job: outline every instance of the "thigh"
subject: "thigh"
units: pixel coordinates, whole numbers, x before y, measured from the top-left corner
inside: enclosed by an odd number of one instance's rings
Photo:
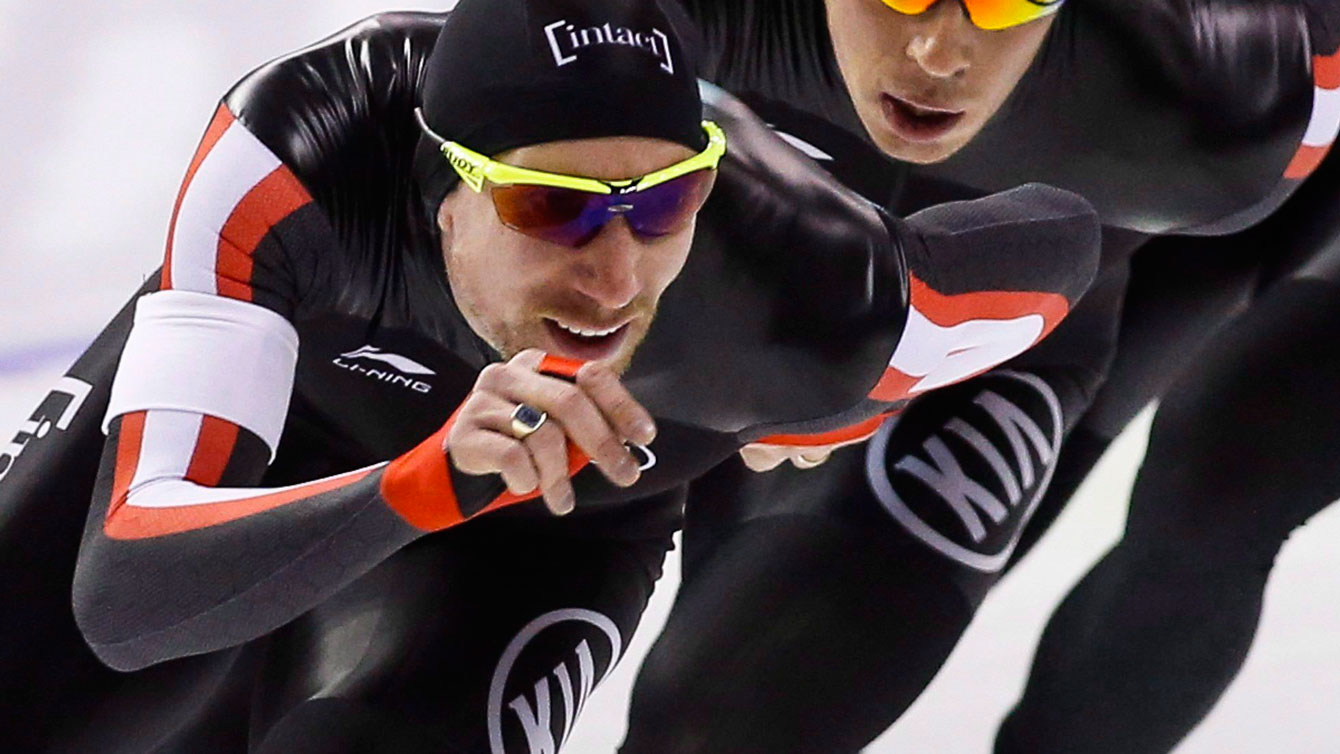
[[[1027,554],[1052,524],[1111,443],[1138,413],[1170,387],[1181,373],[1199,370],[1199,353],[1213,343],[1214,335],[1248,307],[1265,272],[1262,265],[1261,240],[1256,230],[1226,238],[1167,237],[1151,241],[1135,255],[1120,314],[1111,321],[1120,325],[1115,352],[1092,402],[1067,437],[1052,482],[1011,559],[1011,566]]]
[[[1223,238],[1166,237],[1152,240],[1135,255],[1121,313],[1115,356],[1100,390],[1081,425],[1097,436],[1113,438],[1147,405],[1169,387],[1182,371],[1198,369],[1198,355],[1218,330],[1249,306],[1262,274],[1261,245],[1253,233]]]
[[[885,425],[867,447],[864,467],[865,494],[849,496],[849,520],[863,515],[871,524],[890,532],[884,538],[903,547],[932,555],[969,603],[976,606],[1000,578],[1039,509],[1057,472],[1063,438],[1085,405],[1083,390],[1074,389],[1073,371],[1040,365],[1026,370],[1002,369],[921,399],[896,421]]]
[[[1093,317],[1004,369],[924,396],[880,430],[870,444],[838,450],[824,466],[804,471],[786,466],[758,475],[733,458],[693,484],[685,526],[684,580],[668,623],[638,677],[624,751],[630,754],[718,752],[835,752],[859,750],[895,721],[932,678],[1000,574],[1049,481],[1062,436],[1092,394],[1110,352],[1112,322],[1101,314],[1120,298],[1094,299]]]
[[[641,669],[633,693],[624,754],[819,754],[858,751],[885,730],[913,701],[938,668],[972,615],[972,608],[950,580],[942,561],[872,510],[865,490],[863,448],[838,449],[821,473],[784,468],[758,476],[736,461],[714,472],[712,480],[737,494],[742,486],[752,495],[768,495],[791,511],[734,521],[700,515],[686,522],[685,541],[698,543],[685,553],[685,576],[667,623]],[[865,495],[860,515],[848,515],[841,504],[841,495]],[[834,508],[821,513],[798,511],[800,504],[819,500]],[[711,513],[708,499],[698,496],[699,513]]]
[[[1340,495],[1340,338],[1340,284],[1319,278],[1291,278],[1274,285],[1246,314],[1227,328],[1205,349],[1194,373],[1185,374],[1164,396],[1152,430],[1149,450],[1134,491],[1128,537],[1133,545],[1162,543],[1165,548],[1188,553],[1198,541],[1216,544],[1200,554],[1247,558],[1244,546],[1259,547],[1261,557],[1271,557],[1290,530]]]
[[[1152,241],[1134,256],[1129,284],[1122,292],[1122,306],[1109,309],[1116,345],[1113,356],[1089,405],[1065,438],[1052,480],[1011,559],[1011,567],[1024,557],[1048,530],[1114,439],[1140,411],[1163,392],[1184,369],[1194,371],[1198,353],[1218,330],[1246,307],[1257,285],[1260,253],[1255,246],[1232,239],[1165,238]]]
[[[494,754],[558,750],[590,692],[615,666],[640,618],[669,547],[669,530],[654,538],[626,539],[589,533],[579,519],[483,520],[420,540],[272,638],[254,712],[254,751],[334,754],[338,752],[487,752]],[[661,501],[631,504],[680,504],[680,492]]]
[[[929,683],[1002,570],[1047,481],[1065,425],[1063,397],[1053,386],[1064,373],[1036,364],[1039,374],[1001,371],[920,399],[865,447],[839,449],[825,465],[804,471],[785,466],[756,475],[734,459],[694,484],[685,527],[684,579],[668,623],[638,677],[624,751],[628,754],[695,754],[699,752],[838,752],[859,750],[895,721]]]
[[[1328,159],[1279,212],[1260,225],[1223,242],[1230,253],[1250,253],[1268,261],[1261,278],[1266,281],[1248,311],[1217,332],[1162,398],[1151,436],[1149,450],[1134,491],[1128,539],[1144,547],[1163,541],[1170,551],[1187,552],[1170,540],[1215,543],[1202,552],[1250,560],[1266,567],[1288,532],[1340,495],[1340,340],[1334,336],[1340,326],[1340,160]]]
[[[82,727],[89,708],[117,685],[119,675],[104,666],[87,647],[75,623],[71,605],[71,590],[74,568],[91,501],[105,439],[101,427],[117,365],[133,318],[133,298],[43,399],[16,432],[0,437],[0,700],[0,740],[19,750],[36,750],[55,735]],[[153,290],[148,283],[136,296]]]

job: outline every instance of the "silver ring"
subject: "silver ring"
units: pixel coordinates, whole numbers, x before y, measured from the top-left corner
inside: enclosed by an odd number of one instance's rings
[[[513,436],[518,440],[523,440],[541,428],[549,418],[547,412],[541,411],[525,403],[521,403],[514,408],[510,416],[510,426]]]

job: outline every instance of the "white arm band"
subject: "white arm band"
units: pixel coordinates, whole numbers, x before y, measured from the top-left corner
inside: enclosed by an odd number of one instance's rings
[[[286,319],[261,306],[210,294],[172,290],[145,295],[137,303],[134,322],[115,377],[103,429],[105,434],[113,418],[129,413],[148,410],[174,410],[204,414],[236,424],[260,437],[270,449],[272,461],[282,432],[292,392],[298,353],[298,333]]]

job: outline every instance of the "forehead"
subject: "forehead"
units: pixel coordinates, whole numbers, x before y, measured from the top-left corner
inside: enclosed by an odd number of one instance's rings
[[[695,152],[681,144],[654,138],[620,136],[550,142],[510,150],[497,156],[498,160],[514,166],[551,172],[610,180],[636,177],[650,173],[691,157]]]

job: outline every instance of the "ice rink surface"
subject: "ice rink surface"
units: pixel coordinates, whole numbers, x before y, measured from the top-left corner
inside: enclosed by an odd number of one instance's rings
[[[240,76],[263,61],[309,43],[385,6],[362,0],[307,2],[112,0],[97,2],[0,0],[0,322],[0,444],[4,443],[86,343],[160,260],[170,210],[186,165],[219,97]],[[1043,544],[990,598],[936,682],[902,720],[866,751],[878,754],[988,754],[994,727],[1021,687],[1037,634],[1063,593],[1116,538],[1122,524],[1125,498],[1144,447],[1147,416],[1117,444]],[[1180,749],[1179,754],[1333,754],[1340,751],[1340,556],[1340,514],[1328,510],[1289,540],[1276,568],[1259,637],[1245,670],[1209,718]],[[621,737],[632,674],[667,612],[677,584],[678,560],[675,555],[625,659],[590,701],[565,751],[580,754],[611,752]],[[447,4],[417,6],[441,11]]]

